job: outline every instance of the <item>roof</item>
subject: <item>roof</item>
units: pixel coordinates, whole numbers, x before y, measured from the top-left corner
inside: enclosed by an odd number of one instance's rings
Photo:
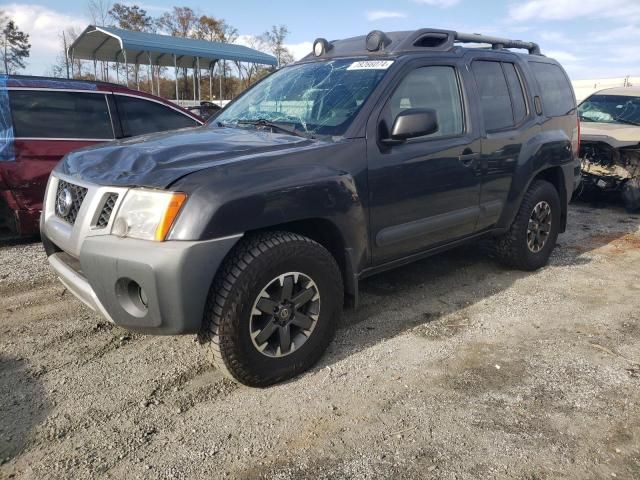
[[[390,56],[408,53],[443,52],[453,51],[463,45],[471,44],[480,45],[487,45],[494,50],[519,49],[527,50],[530,55],[540,55],[540,48],[536,43],[497,37],[430,28],[423,28],[418,30],[406,31],[382,32],[378,30],[371,31],[368,35],[354,37],[328,42],[322,38],[315,41],[326,42],[327,47],[324,52],[319,58],[333,58],[347,56]],[[315,58],[313,51],[303,59],[307,60]]]
[[[43,88],[55,88],[81,90],[95,90],[99,87],[110,88],[117,88],[119,89],[126,88],[121,85],[109,82],[78,79],[72,79],[53,77],[22,75],[10,75],[6,76],[2,75],[1,78],[4,78],[8,87]]]
[[[640,97],[640,87],[633,87],[616,87],[599,90],[593,94],[603,94],[612,95]]]
[[[269,65],[276,65],[277,61],[275,57],[242,45],[231,44],[142,32],[132,31],[111,27],[89,25],[68,48],[68,55],[78,59],[125,62],[125,54],[127,63],[150,64],[165,66],[174,66],[174,54],[179,67],[193,68],[199,58],[201,68],[207,68],[211,63],[221,59]]]

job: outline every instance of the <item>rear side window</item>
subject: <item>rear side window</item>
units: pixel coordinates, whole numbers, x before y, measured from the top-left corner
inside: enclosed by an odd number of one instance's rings
[[[540,89],[543,108],[543,112],[548,116],[560,116],[565,115],[575,108],[575,103],[572,88],[566,76],[560,67],[554,64],[535,62],[530,62],[530,66],[537,81]]]
[[[437,115],[439,128],[437,132],[423,138],[459,135],[463,133],[463,120],[462,107],[458,82],[454,68],[446,66],[430,66],[415,69],[404,78],[390,99],[390,109],[393,120],[403,110],[411,108],[425,108],[434,109]]]
[[[523,121],[527,114],[527,109],[520,79],[516,71],[515,65],[510,63],[503,63],[502,65],[511,96],[514,120],[516,125]]]
[[[92,93],[26,90],[10,90],[9,95],[15,137],[103,140],[109,140],[114,138],[108,106],[104,94]]]
[[[177,129],[187,127],[193,127],[199,125],[195,120],[180,112],[162,104],[139,98],[120,95],[116,95],[118,109],[122,125],[124,135],[128,137],[150,133]]]
[[[497,130],[507,128],[513,126],[514,122],[508,86],[500,63],[491,61],[475,61],[472,65],[472,69],[479,89],[481,110],[483,115],[486,130]]]

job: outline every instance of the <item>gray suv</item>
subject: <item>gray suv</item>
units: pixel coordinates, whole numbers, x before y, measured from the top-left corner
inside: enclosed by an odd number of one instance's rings
[[[315,40],[313,54],[268,76],[231,103],[204,127],[144,136],[68,154],[50,178],[42,221],[42,236],[51,264],[65,285],[89,306],[122,327],[152,334],[197,334],[222,372],[248,385],[265,386],[302,372],[318,360],[332,338],[344,302],[357,306],[359,285],[363,278],[464,243],[490,239],[495,257],[514,268],[534,270],[546,264],[559,234],[565,230],[578,144],[578,125],[574,95],[563,68],[555,61],[541,55],[537,44],[440,30],[426,29],[409,32],[380,33],[338,41]],[[467,42],[488,43],[493,48],[464,48]]]

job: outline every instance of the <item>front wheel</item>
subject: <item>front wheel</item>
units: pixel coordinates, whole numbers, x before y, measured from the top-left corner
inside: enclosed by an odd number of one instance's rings
[[[535,180],[526,192],[518,212],[508,232],[495,239],[493,251],[496,258],[506,265],[523,270],[532,271],[545,266],[555,246],[560,227],[561,215],[560,199],[557,191],[551,183],[541,180]]]
[[[225,261],[211,288],[200,338],[209,348],[214,363],[223,373],[244,384],[251,386],[266,386],[294,376],[310,367],[320,358],[334,335],[337,321],[343,305],[343,286],[341,273],[333,257],[324,247],[307,237],[287,232],[266,232],[243,239]]]

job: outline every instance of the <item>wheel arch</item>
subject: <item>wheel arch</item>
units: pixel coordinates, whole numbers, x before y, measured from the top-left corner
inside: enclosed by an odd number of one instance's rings
[[[246,232],[245,235],[252,235],[260,232],[277,231],[285,231],[298,234],[309,238],[320,244],[330,253],[337,263],[343,278],[344,289],[351,302],[357,303],[358,293],[358,287],[357,272],[352,253],[352,249],[348,247],[347,242],[341,230],[335,223],[328,219],[317,217],[296,220],[273,225],[263,228]]]

